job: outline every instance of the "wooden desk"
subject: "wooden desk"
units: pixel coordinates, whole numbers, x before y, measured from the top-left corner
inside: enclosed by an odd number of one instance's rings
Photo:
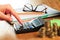
[[[32,33],[21,34],[17,34],[17,38],[20,40],[60,40],[60,37],[56,36],[58,37],[52,38],[47,38],[49,37],[42,38],[38,37],[38,32],[30,32]]]
[[[38,30],[37,32],[33,32],[21,34],[17,34],[17,38],[20,40],[60,40],[60,37],[50,38],[46,38],[48,37],[42,38],[38,37]],[[27,14],[22,14],[24,15],[28,15],[28,14],[29,13],[31,13],[31,14],[29,14],[30,15],[32,14],[33,13],[36,13],[33,15],[37,15],[37,12],[28,12],[27,11]],[[55,18],[56,18],[60,19],[60,16],[56,17],[54,17],[45,19],[45,20],[49,20]],[[42,14],[43,13],[38,13],[38,15]],[[19,14],[21,15],[23,15],[21,14]]]
[[[60,11],[60,0],[41,0],[42,2],[41,3],[45,4],[51,7]]]

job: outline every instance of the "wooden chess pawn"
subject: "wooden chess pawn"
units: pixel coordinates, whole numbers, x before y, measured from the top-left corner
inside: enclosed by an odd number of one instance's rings
[[[53,37],[53,33],[52,28],[50,22],[46,22],[46,27],[45,25],[46,30],[45,34],[47,35],[45,36],[52,38]]]
[[[41,27],[39,31],[39,37],[45,37],[45,27]]]

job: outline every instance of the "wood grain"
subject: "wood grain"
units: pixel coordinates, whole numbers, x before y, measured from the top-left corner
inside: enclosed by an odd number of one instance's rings
[[[60,0],[42,0],[42,3],[47,5],[55,9],[60,10]]]

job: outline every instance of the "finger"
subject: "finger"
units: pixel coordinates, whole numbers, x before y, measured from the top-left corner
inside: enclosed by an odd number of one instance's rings
[[[24,23],[23,22],[22,20],[15,11],[9,4],[7,8],[9,10],[13,16],[17,19],[20,24]]]
[[[12,20],[12,18],[8,16],[1,12],[0,13],[0,19],[1,19],[11,22]]]
[[[11,16],[11,12],[10,11],[6,9],[5,12],[6,15]]]
[[[10,17],[12,16],[9,14],[5,14]]]

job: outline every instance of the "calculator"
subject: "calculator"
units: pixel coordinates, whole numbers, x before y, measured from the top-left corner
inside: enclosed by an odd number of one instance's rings
[[[43,19],[39,17],[37,18],[36,18],[30,21],[23,23],[23,25],[22,25],[18,23],[14,23],[14,25],[13,25],[16,33],[18,34],[23,33],[33,32],[37,31],[42,27],[43,27],[45,23],[44,19]]]

